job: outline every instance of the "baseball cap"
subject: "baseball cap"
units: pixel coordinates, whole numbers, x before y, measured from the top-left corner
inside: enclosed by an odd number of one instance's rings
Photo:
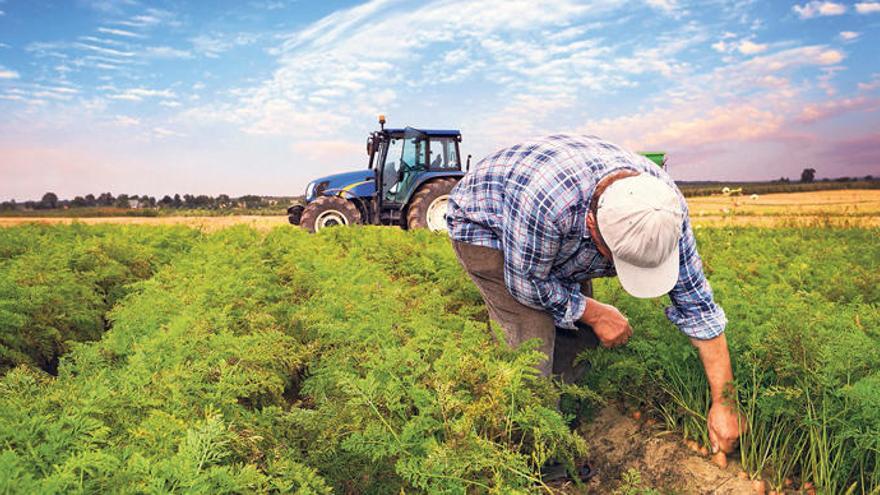
[[[679,197],[672,187],[660,179],[646,173],[614,181],[601,195],[597,204],[597,224],[602,237],[612,254],[615,267],[621,286],[630,294],[639,298],[658,297],[671,291],[679,277],[679,245],[684,215]]]

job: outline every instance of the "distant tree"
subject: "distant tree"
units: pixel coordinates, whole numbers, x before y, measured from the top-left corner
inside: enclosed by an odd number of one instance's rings
[[[816,170],[813,168],[807,168],[802,171],[801,178],[801,182],[806,183],[810,183],[814,182]]]
[[[231,199],[228,195],[224,194],[220,194],[216,199],[216,204],[217,208],[227,208],[232,205]]]
[[[75,207],[84,207],[88,206],[88,204],[85,198],[81,196],[75,196],[75,198],[71,201],[71,205]]]
[[[870,181],[874,180],[874,177],[871,175],[866,175],[864,178],[865,181]]]
[[[7,201],[0,203],[0,211],[11,211],[15,210],[17,205],[16,204],[14,198],[13,200]]]
[[[44,209],[54,209],[58,207],[58,197],[55,193],[47,192],[43,196],[40,202],[40,207]]]
[[[85,197],[86,206],[91,207],[93,207],[97,205],[97,201],[94,195],[92,194],[87,194]]]
[[[252,195],[246,195],[239,198],[240,201],[244,202],[246,208],[259,208],[262,203],[262,199],[260,196]]]
[[[157,205],[157,201],[155,197],[146,195],[142,195],[140,198],[142,207],[155,208]]]
[[[164,208],[168,208],[172,207],[174,202],[172,198],[169,195],[165,195],[160,199],[158,203],[159,207]]]
[[[107,207],[113,205],[115,200],[114,196],[111,193],[107,192],[99,195],[96,201],[97,206],[103,206]]]
[[[209,209],[214,207],[214,200],[212,197],[205,195],[198,195],[192,199],[192,202],[196,208]]]
[[[129,196],[126,194],[119,194],[115,200],[114,205],[118,208],[129,208]]]
[[[181,208],[184,204],[179,194],[175,194],[173,200],[173,207],[176,208]]]

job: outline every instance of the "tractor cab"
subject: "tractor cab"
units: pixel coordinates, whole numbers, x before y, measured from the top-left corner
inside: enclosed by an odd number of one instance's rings
[[[372,133],[367,144],[367,151],[370,158],[369,165],[370,170],[374,170],[377,181],[377,203],[386,214],[386,220],[395,221],[395,213],[402,213],[420,185],[433,179],[445,177],[458,177],[463,176],[459,145],[462,136],[458,130],[423,130],[411,128],[397,129],[386,129]]]

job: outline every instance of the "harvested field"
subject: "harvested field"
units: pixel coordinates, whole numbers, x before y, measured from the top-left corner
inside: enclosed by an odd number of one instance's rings
[[[880,227],[880,190],[835,190],[761,195],[756,199],[746,196],[716,196],[694,197],[688,199],[694,224],[698,226],[750,226],[773,227],[814,226],[856,227]],[[87,224],[185,225],[208,231],[212,231],[241,223],[262,230],[287,224],[286,216],[241,215],[237,216],[117,217],[74,218],[54,217],[0,217],[0,227],[36,222],[69,224],[75,222]]]

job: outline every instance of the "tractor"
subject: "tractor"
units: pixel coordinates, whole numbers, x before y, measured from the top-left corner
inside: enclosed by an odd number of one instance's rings
[[[425,228],[436,231],[446,229],[445,216],[450,192],[465,173],[462,169],[460,145],[462,139],[459,130],[431,130],[410,128],[385,128],[385,116],[379,115],[380,130],[370,133],[366,143],[366,150],[369,160],[367,169],[325,176],[308,183],[305,194],[305,204],[297,204],[288,208],[289,223],[303,227],[313,233],[330,226],[363,224],[380,225],[397,225],[408,229]],[[666,158],[663,152],[642,152],[657,165],[665,168]],[[471,156],[467,155],[467,166],[469,170]]]
[[[288,212],[289,222],[314,232],[330,226],[362,224],[385,225],[397,225],[407,228],[427,228],[436,231],[446,229],[445,215],[450,192],[463,175],[460,150],[461,134],[458,130],[423,130],[412,128],[385,128],[385,117],[379,115],[380,130],[371,133],[365,146],[370,161],[366,170],[331,175],[317,179],[308,184],[305,194],[305,205],[299,204],[289,207]]]

